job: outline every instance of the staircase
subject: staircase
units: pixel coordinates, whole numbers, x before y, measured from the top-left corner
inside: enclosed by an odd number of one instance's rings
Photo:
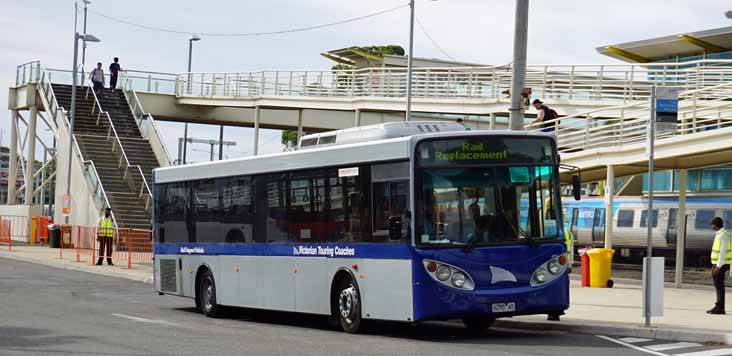
[[[83,155],[85,159],[92,160],[99,174],[119,228],[150,229],[152,208],[149,204],[147,190],[139,188],[144,185],[136,167],[129,169],[120,151],[106,115],[99,113],[94,96],[86,87],[77,87],[74,132]],[[106,88],[98,97],[102,110],[107,111],[129,162],[133,166],[139,165],[148,185],[152,182],[152,170],[159,166],[149,141],[142,137],[122,90],[111,92]],[[71,85],[52,84],[54,92],[60,106],[70,109]]]

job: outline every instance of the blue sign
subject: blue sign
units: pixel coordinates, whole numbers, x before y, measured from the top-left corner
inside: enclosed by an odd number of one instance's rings
[[[678,100],[674,99],[657,99],[656,102],[656,112],[661,113],[677,113],[678,111]]]

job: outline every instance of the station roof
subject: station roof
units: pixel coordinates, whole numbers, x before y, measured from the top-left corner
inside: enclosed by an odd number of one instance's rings
[[[372,52],[362,47],[354,46],[320,53],[324,57],[341,64],[351,65],[357,68],[378,67],[407,67],[407,56],[393,55],[383,55]],[[415,57],[413,63],[414,67],[484,67],[487,65],[465,62],[426,58]]]
[[[596,49],[600,53],[626,62],[637,63],[655,62],[673,59],[677,57],[687,57],[709,53],[726,52],[732,50],[732,26],[714,29],[685,33],[637,41],[599,47]]]

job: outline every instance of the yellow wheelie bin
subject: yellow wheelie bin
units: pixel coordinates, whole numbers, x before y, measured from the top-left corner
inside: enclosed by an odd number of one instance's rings
[[[612,258],[614,254],[614,249],[594,248],[587,252],[590,259],[590,288],[612,288],[614,283],[611,278],[611,272]]]

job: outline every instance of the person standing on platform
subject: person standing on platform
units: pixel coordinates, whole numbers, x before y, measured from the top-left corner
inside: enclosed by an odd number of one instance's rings
[[[99,242],[99,256],[96,265],[102,265],[104,257],[106,257],[108,266],[113,266],[112,259],[112,242],[114,234],[114,226],[111,214],[111,208],[105,208],[104,217],[101,218],[98,225],[97,238]]]
[[[109,66],[110,76],[110,89],[112,93],[113,93],[116,88],[117,85],[118,75],[121,68],[118,62],[120,58],[116,57],[112,60],[115,61]]]
[[[712,275],[716,292],[716,302],[714,307],[707,312],[708,314],[725,315],[725,275],[730,269],[730,264],[732,264],[732,241],[730,241],[730,233],[724,227],[723,220],[719,217],[715,217],[711,222],[711,227],[715,234],[711,255],[711,263],[713,264]]]

